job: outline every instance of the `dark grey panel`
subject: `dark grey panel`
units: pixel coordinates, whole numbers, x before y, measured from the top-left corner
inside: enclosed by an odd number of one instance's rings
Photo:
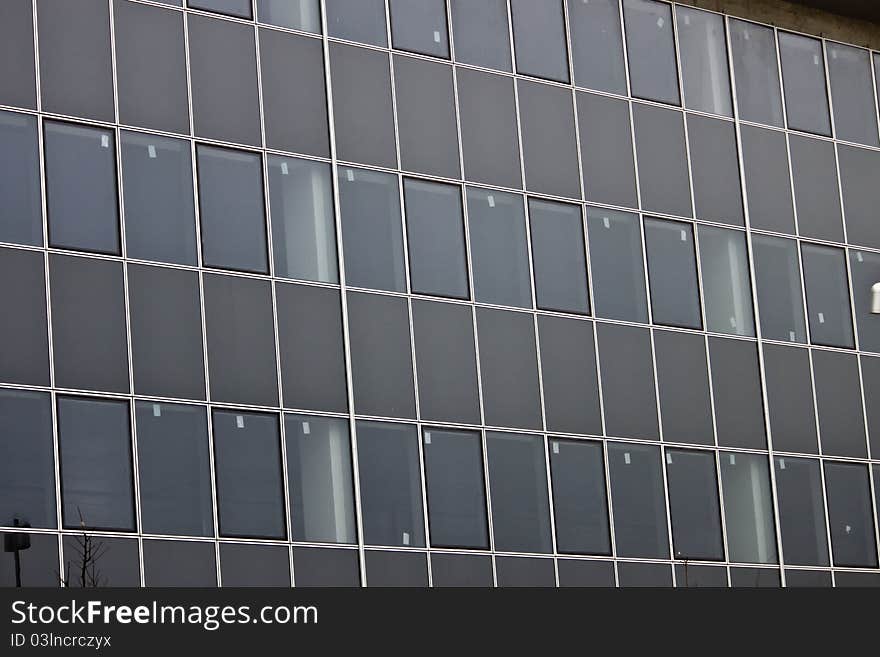
[[[761,235],[753,235],[753,247],[758,306],[760,313],[762,336],[767,339],[794,342],[806,342],[807,338],[804,317],[803,296],[801,287],[800,266],[796,241]]]
[[[685,141],[683,120],[681,112],[640,104],[633,104],[633,113],[642,207],[649,210],[688,217],[692,216],[691,195]]]
[[[839,190],[834,145],[830,142],[791,134],[790,141],[791,162],[795,196],[797,208],[798,231],[801,236],[840,242],[844,241]]]
[[[49,374],[45,268],[43,255],[38,252],[8,249],[0,249],[0,306],[3,310],[4,319],[0,324],[0,382],[49,386]]]
[[[500,556],[495,558],[498,587],[555,587],[555,571],[553,559],[524,558],[520,557],[504,557]]]
[[[791,234],[795,233],[794,215],[792,201],[786,138],[784,133],[743,125],[741,129],[744,173],[747,189],[750,227]]]
[[[868,466],[862,464],[825,462],[824,466],[830,531],[834,566],[877,568],[878,564],[874,522]]]
[[[603,445],[600,441],[558,440],[550,437],[550,460],[553,490],[555,525],[558,552],[569,553],[611,555]]]
[[[257,20],[263,23],[320,34],[322,30],[321,23],[321,0],[257,0]]]
[[[722,482],[728,551],[730,561],[744,563],[777,563],[777,555],[775,524],[768,457],[763,454],[723,452],[719,454]]]
[[[297,587],[317,587],[321,586],[360,587],[360,578],[358,552],[354,550],[344,550],[321,548],[304,548],[294,547],[293,551],[295,583]]]
[[[427,55],[449,58],[449,46],[447,30],[446,0],[390,0],[389,7],[391,22],[393,48],[407,50]]]
[[[812,354],[817,407],[823,454],[861,458],[867,458],[864,414],[862,408],[858,358],[855,354],[850,354],[821,350],[813,350]]]
[[[675,559],[716,560],[724,559],[715,455],[715,451],[696,451],[669,449],[665,452],[674,552]]]
[[[587,207],[587,220],[590,248],[591,269],[596,316],[646,323],[648,319],[647,298],[640,219],[638,215],[596,208]]]
[[[477,555],[432,553],[431,558],[432,586],[437,587],[494,587],[492,561],[491,555]]]
[[[851,348],[855,347],[845,253],[843,249],[812,244],[802,243],[802,258],[811,340],[813,344]]]
[[[58,566],[59,561],[58,552],[58,537],[50,534],[26,534],[30,544],[27,554],[27,558],[21,558],[18,562],[20,568],[16,569],[15,552],[2,552],[0,558],[0,586],[11,588],[20,582],[22,586],[37,587],[59,587]],[[9,540],[22,535],[5,532],[0,534],[3,541]]]
[[[0,241],[39,246],[43,243],[41,187],[37,120],[32,116],[9,112],[0,112],[0,168],[5,173],[0,179]]]
[[[149,587],[216,587],[216,568],[214,543],[144,540],[143,545],[144,573],[145,585]]]
[[[653,320],[657,324],[698,329],[703,328],[700,305],[700,292],[696,267],[693,224],[649,218],[645,218],[644,227],[651,294],[651,301]]]
[[[579,86],[626,95],[626,76],[618,0],[599,0],[595,2],[579,2],[575,0],[566,0],[572,46],[572,60],[575,83]]]
[[[557,562],[558,575],[560,587],[605,587],[612,588],[616,586],[613,562],[607,561],[560,559]]]
[[[871,313],[872,294],[871,289],[876,282],[880,282],[880,254],[859,251],[852,248],[849,252],[850,269],[860,349],[880,353],[880,315]]]
[[[839,162],[847,236],[849,243],[880,248],[880,222],[876,221],[876,210],[880,203],[880,187],[876,183],[880,174],[880,153],[848,146],[840,145],[838,149]]]
[[[824,58],[822,41],[802,35],[778,31],[779,48],[789,128],[828,136],[832,135],[826,84]]]
[[[479,3],[474,3],[469,0],[452,0],[450,4],[451,8],[455,49],[455,58],[459,62],[505,71],[511,71],[510,40],[506,0],[485,0]]]
[[[781,588],[781,583],[780,574],[778,568],[756,568],[732,567],[730,570],[730,583],[732,588]]]
[[[371,587],[428,587],[427,559],[425,553],[368,551],[365,554],[365,565],[367,581],[367,585]]]
[[[686,333],[663,331],[654,331],[660,404],[664,441],[714,445],[714,437],[705,344],[703,336]]]
[[[512,17],[517,73],[568,83],[569,79],[564,12],[561,0],[554,0],[539,5],[527,0],[511,0],[510,5]]]
[[[670,5],[652,0],[623,0],[623,6],[630,74],[630,82],[633,96],[675,105],[680,105],[680,99],[673,19]]]
[[[808,570],[796,570],[785,568],[786,587],[790,588],[806,587],[813,588],[832,588],[832,574],[830,571]]]
[[[576,92],[580,146],[582,159],[584,195],[587,200],[630,207],[638,207],[633,154],[629,104],[625,101],[582,92]]]
[[[783,555],[786,564],[824,566],[828,565],[828,549],[825,512],[823,500],[820,464],[819,460],[782,457],[775,457],[774,462],[777,493],[777,500]]]
[[[289,587],[291,583],[290,578],[290,555],[287,546],[265,545],[252,545],[220,543],[220,568],[223,587]]]
[[[530,232],[533,260],[537,305],[540,309],[589,314],[589,298],[585,249],[582,207],[532,198],[529,202]]]
[[[385,47],[387,46],[387,38],[385,18],[385,2],[381,0],[326,0],[327,26],[329,36]]]
[[[122,264],[117,262],[51,254],[49,259],[52,306],[52,327],[55,367],[55,383],[58,387],[123,392],[129,392],[129,379]]]
[[[702,11],[680,5],[676,7],[676,25],[678,34],[685,103],[687,108],[732,117],[733,111],[725,29],[725,17],[719,14]]]
[[[649,588],[669,588],[673,587],[672,570],[668,564],[624,562],[618,562],[618,571],[619,587],[624,588],[632,587]]]
[[[826,45],[831,92],[834,110],[834,123],[837,138],[873,146],[880,146],[872,88],[871,53],[867,50],[828,41]]]
[[[835,584],[835,588],[880,588],[880,576],[874,573],[866,572],[838,571],[834,573]]]
[[[709,353],[711,361],[717,435],[720,446],[762,449],[766,448],[760,372],[756,345],[750,342],[709,337]]]
[[[36,109],[35,67],[33,25],[33,9],[31,0],[9,0],[0,6],[0,104]]]
[[[676,588],[727,588],[727,569],[723,567],[719,567],[684,564],[676,564],[674,565],[676,580]]]
[[[110,538],[105,536],[81,535],[64,535],[63,542],[64,555],[63,560],[64,575],[67,587],[73,588],[140,587],[140,564],[138,542],[133,539]],[[89,559],[83,555],[87,549],[95,558]]]
[[[247,19],[252,19],[252,6],[250,0],[187,0],[188,6],[192,8],[201,9],[231,16]]]
[[[696,211],[696,218],[739,226],[744,226],[742,192],[738,161],[736,131],[733,123],[709,118],[698,115],[688,114],[687,119]]]
[[[776,39],[773,29],[765,26],[739,20],[731,19],[729,25],[739,116],[744,120],[782,127],[784,122],[778,69]]]
[[[656,446],[619,443],[608,443],[608,458],[617,555],[625,557],[668,558],[669,550],[664,489],[660,449]]]
[[[872,456],[876,458],[880,451],[880,358],[873,358],[862,356],[861,361],[865,401],[865,406],[867,413],[867,417],[870,447]]]
[[[793,452],[818,453],[815,419],[812,396],[809,352],[805,349],[764,344],[763,348],[765,361],[765,371],[771,433],[775,450]]]

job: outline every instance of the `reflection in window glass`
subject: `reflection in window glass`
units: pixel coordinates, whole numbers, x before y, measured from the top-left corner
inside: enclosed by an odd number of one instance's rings
[[[676,105],[680,105],[680,99],[676,59],[674,30],[670,5],[652,0],[623,0],[632,96]]]
[[[495,550],[506,551],[548,553],[552,550],[544,443],[540,436],[488,432],[486,437]]]
[[[406,290],[398,181],[396,175],[344,167],[340,167],[338,180],[346,279],[347,284],[351,286],[402,292]]]
[[[797,243],[792,240],[756,235],[753,240],[757,294],[763,337],[767,339],[806,343],[806,332],[804,319]]]
[[[327,27],[329,36],[383,47],[387,47],[387,39],[385,19],[385,0],[325,0]]]
[[[206,10],[247,19],[251,18],[251,4],[250,0],[188,0],[188,7]]]
[[[521,196],[468,187],[467,195],[471,253],[475,295],[476,301],[481,302],[520,307],[532,307],[526,229]]]
[[[801,35],[784,32],[779,32],[778,36],[788,122],[788,128],[830,136],[831,130],[825,75],[822,41]]]
[[[356,543],[356,535],[352,481],[352,471],[348,420],[337,418],[286,414],[284,419],[287,450],[287,468],[292,534],[293,540],[327,543]]]
[[[701,271],[706,315],[707,331],[745,336],[754,336],[754,321],[746,240],[744,233],[700,225],[698,231]]]
[[[321,30],[320,0],[257,0],[257,19],[263,23],[320,34]]]
[[[825,462],[825,479],[834,566],[863,567],[876,568],[878,563],[876,550],[873,511],[871,507],[871,494],[868,469],[863,464]]]
[[[575,85],[622,95],[626,95],[626,79],[619,8],[619,0],[595,0],[591,2],[584,2],[580,0],[566,0],[571,34],[573,69]]]
[[[660,324],[699,329],[702,325],[693,238],[693,226],[687,223],[645,218],[645,234],[649,275],[651,287],[651,302],[654,322]]]
[[[433,429],[425,428],[423,432],[423,445],[425,464],[426,487],[431,545],[436,547],[488,549],[489,545],[486,513],[482,450],[480,434],[476,432]]]
[[[422,54],[448,58],[449,54],[445,0],[390,0],[390,11],[393,48],[410,51]]]
[[[537,304],[542,309],[576,313],[589,313],[589,306],[582,212],[580,206],[529,199],[529,215]]]
[[[134,539],[114,538],[103,536],[93,536],[87,545],[83,534],[65,535],[62,540],[64,555],[65,586],[72,588],[115,587],[140,587],[140,574],[138,541]],[[92,551],[92,558],[87,560],[83,555],[84,548],[88,546]]]
[[[679,559],[720,560],[724,559],[714,452],[675,450],[666,451],[666,464],[669,492],[670,509],[675,557]]]
[[[844,251],[836,248],[804,243],[802,249],[805,286],[812,344],[854,348],[854,340],[851,316],[849,292]]]
[[[645,275],[641,242],[640,222],[638,215],[596,208],[587,207],[587,218],[595,311],[597,316],[627,321],[648,322]]]
[[[659,447],[620,443],[608,443],[608,454],[617,556],[628,557],[660,558],[665,559],[669,557],[669,547]]]
[[[140,401],[136,403],[138,467],[142,525],[144,533],[201,536],[213,536],[212,497],[209,458],[207,418],[204,407]]]
[[[776,41],[774,32],[772,28],[730,18],[729,25],[739,115],[741,119],[780,127],[783,126],[782,105],[777,60]]]
[[[872,85],[871,60],[870,51],[829,41],[826,43],[831,92],[834,111],[834,124],[837,138],[844,140],[875,146],[879,145]]]
[[[7,242],[30,245],[42,245],[42,218],[37,126],[36,119],[28,115],[5,112],[0,112],[0,169],[4,172],[0,179],[0,242]]]
[[[557,548],[559,552],[606,555],[611,553],[602,444],[598,442],[557,440],[550,438],[550,462],[551,466]]]
[[[768,460],[765,455],[743,453],[723,452],[719,455],[720,463],[729,559],[734,562],[753,563],[777,563],[776,542]]]
[[[331,283],[338,283],[336,243],[330,165],[311,161],[270,155],[268,161],[268,178],[275,275],[282,277]]]
[[[357,434],[358,458],[364,542],[373,545],[423,547],[425,543],[418,437],[416,426],[361,421],[357,421]]]
[[[859,347],[863,350],[875,352],[880,352],[880,315],[871,313],[872,296],[871,289],[876,282],[880,282],[880,254],[850,249],[849,254],[850,265],[859,339]]]
[[[461,190],[460,186],[405,179],[404,190],[408,245],[409,251],[411,292],[417,293],[467,299],[469,294],[462,211]]]
[[[26,537],[30,544],[25,556],[20,552],[0,552],[0,587],[11,588],[18,585],[34,587],[59,587],[58,567],[59,561],[57,536],[49,534],[28,534],[4,532],[0,532],[0,540],[6,541],[17,540]],[[16,555],[22,557],[16,561]]]
[[[685,105],[689,109],[727,116],[732,116],[732,109],[724,17],[719,14],[701,11],[678,5],[676,11],[685,101]]]
[[[775,467],[780,527],[784,560],[786,564],[803,565],[828,565],[828,549],[819,460],[782,457],[775,457]]]
[[[569,80],[564,15],[561,0],[553,0],[543,3],[535,3],[531,0],[510,0],[513,25],[514,45],[517,73],[568,83]]]
[[[115,140],[113,130],[47,121],[44,126],[47,207],[50,246],[111,254],[120,254],[116,178]]]

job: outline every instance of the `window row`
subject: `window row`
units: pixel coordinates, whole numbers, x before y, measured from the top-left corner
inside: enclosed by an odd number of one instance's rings
[[[778,562],[768,456],[752,453],[677,449],[626,443],[604,443],[520,434],[474,431],[357,421],[357,458],[363,542],[378,546],[458,548],[518,552],[612,555],[607,495],[610,490],[616,556],[670,559],[666,496],[671,526],[672,559],[707,561],[728,561],[759,564]],[[348,424],[346,419],[285,414],[285,450],[282,446],[277,415],[214,408],[209,421],[203,407],[138,401],[134,405],[139,501],[138,514],[134,506],[129,401],[59,396],[57,406],[62,524],[66,529],[133,531],[139,527],[145,534],[214,536],[211,471],[213,465],[218,535],[229,538],[287,539],[298,541],[355,544],[357,537]],[[827,566],[878,567],[869,466],[862,464],[777,456],[773,458],[783,552],[787,565]],[[0,400],[4,432],[2,525],[54,528],[56,520],[50,397],[40,392],[4,392]]]

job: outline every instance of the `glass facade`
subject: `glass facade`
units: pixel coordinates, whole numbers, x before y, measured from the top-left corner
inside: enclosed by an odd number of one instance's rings
[[[12,77],[0,62],[0,522],[0,533],[29,532],[32,546],[21,553],[23,585],[58,585],[65,569],[78,570],[83,538],[106,544],[100,585],[305,586],[707,586],[837,584],[880,573],[880,319],[872,311],[871,286],[880,281],[880,137],[872,51],[661,0],[418,0],[204,0],[184,2],[23,0],[29,23],[11,42],[21,71]],[[1,554],[0,581],[7,582],[12,554]]]

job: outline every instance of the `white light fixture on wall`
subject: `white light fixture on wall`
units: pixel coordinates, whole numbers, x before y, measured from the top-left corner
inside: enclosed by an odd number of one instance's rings
[[[871,314],[880,314],[880,281],[872,286],[872,295]]]

